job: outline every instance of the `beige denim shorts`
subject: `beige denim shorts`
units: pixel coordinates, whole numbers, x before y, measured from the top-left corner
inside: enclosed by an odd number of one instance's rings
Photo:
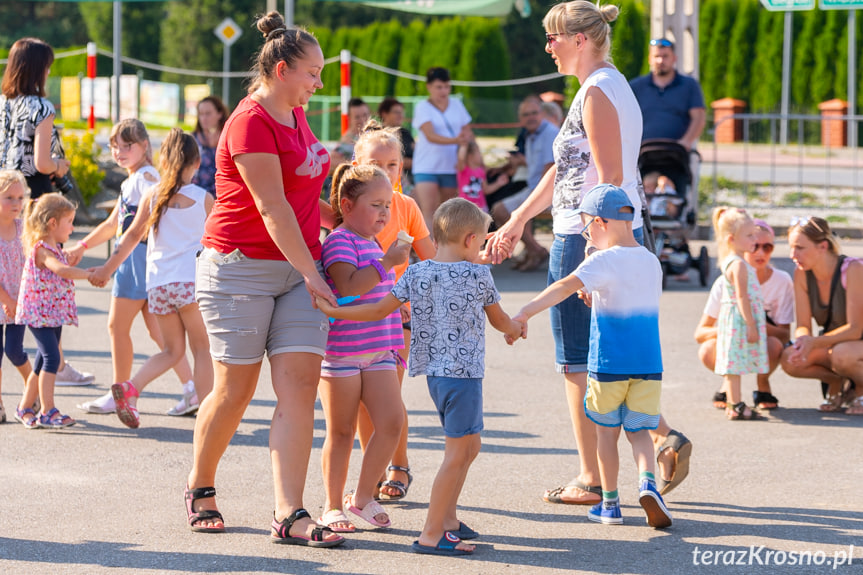
[[[206,247],[197,258],[196,281],[196,297],[209,337],[211,354],[214,360],[228,364],[255,364],[262,360],[265,353],[270,357],[283,353],[313,353],[324,357],[329,327],[326,316],[312,305],[310,294],[306,289],[302,275],[287,261],[254,259],[246,257],[238,249],[226,255]],[[318,261],[318,271],[323,272]]]

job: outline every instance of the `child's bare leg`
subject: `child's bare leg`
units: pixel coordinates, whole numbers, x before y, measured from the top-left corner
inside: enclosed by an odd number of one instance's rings
[[[447,531],[454,531],[460,528],[457,509],[458,498],[462,491],[468,472],[473,461],[479,453],[481,446],[481,441],[480,434],[474,434],[465,437],[475,437],[475,441],[471,448],[473,449],[473,456],[463,469],[461,475],[457,481],[456,488],[453,493],[453,496],[449,504],[444,517],[444,526]]]
[[[618,479],[619,467],[618,441],[620,433],[620,427],[609,427],[596,425],[597,447],[597,453],[599,461],[599,469],[601,478],[602,488],[603,492],[611,492],[616,491],[618,487],[617,483]]]
[[[181,358],[185,358],[185,348],[186,334],[179,313],[154,316],[158,324],[162,342],[161,351],[147,359],[135,375],[130,380],[135,389],[140,392],[155,379],[173,367]],[[138,397],[130,395],[127,400],[131,405],[136,406]]]
[[[353,376],[332,378],[322,377],[318,388],[325,416],[327,429],[322,451],[321,463],[325,490],[325,511],[333,509],[342,509],[342,501],[356,426],[357,409],[360,399],[362,387],[361,376],[358,374]],[[351,522],[336,522],[333,527],[347,529],[351,528]]]
[[[375,431],[369,439],[363,460],[353,504],[362,509],[374,499],[377,482],[385,470],[396,447],[404,422],[403,412],[400,401],[393,401],[393,397],[399,397],[400,387],[395,370],[386,370],[382,371],[363,371],[362,376],[362,401],[367,409]],[[384,512],[374,516],[380,522],[385,523],[389,518]]]
[[[20,410],[31,408],[39,395],[38,378],[36,373],[31,371],[31,372],[25,381],[24,390],[21,400],[18,406],[19,411]]]
[[[146,304],[146,300],[134,300],[126,298],[112,297],[109,310],[108,325],[111,341],[111,353],[113,368],[113,382],[121,382],[126,381],[131,377],[134,353],[131,335],[131,329],[135,316]]]
[[[165,348],[164,340],[156,316],[149,311],[146,300],[145,299],[141,312],[150,337],[157,345],[162,352]],[[192,370],[184,352],[173,366],[174,371],[180,380],[180,384],[184,384],[193,378]]]
[[[768,351],[769,369],[768,374],[758,374],[757,379],[757,389],[762,392],[771,393],[771,389],[769,379],[770,375],[775,371],[779,364],[784,347],[782,343],[778,338],[772,337],[768,337],[767,344]]]
[[[179,310],[179,315],[188,338],[189,347],[194,361],[194,381],[199,403],[213,390],[214,373],[212,360],[209,349],[209,341],[205,325],[196,302],[185,306]]]
[[[431,493],[427,518],[422,532],[418,540],[421,545],[433,547],[437,545],[445,531],[444,521],[452,506],[452,502],[457,500],[460,493],[459,489],[470,463],[475,457],[479,441],[479,433],[457,438],[446,437],[444,459],[434,481]],[[467,551],[473,551],[476,547],[461,541],[455,548]]]
[[[56,381],[56,373],[49,373],[43,369],[42,369],[38,377],[38,388],[41,405],[41,413],[46,414],[52,410],[55,406],[54,397],[55,379]]]
[[[741,379],[740,375],[733,375],[729,374],[724,376],[724,381],[723,388],[725,389],[727,396],[727,401],[728,405],[735,405],[741,401]]]
[[[651,478],[655,477],[655,463],[653,455],[654,451],[653,442],[647,429],[634,432],[626,431],[626,435],[628,440],[631,445],[634,458],[640,475],[646,472],[649,473]]]

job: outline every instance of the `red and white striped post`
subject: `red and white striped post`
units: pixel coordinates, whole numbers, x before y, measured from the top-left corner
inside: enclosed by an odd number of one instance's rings
[[[94,109],[95,93],[96,65],[97,46],[95,42],[88,42],[87,47],[87,76],[90,80],[90,102],[88,120],[88,129],[92,131],[95,129],[95,113]]]
[[[349,130],[348,103],[351,98],[351,89],[350,68],[351,54],[349,50],[341,50],[340,55],[340,63],[341,81],[340,85],[341,107],[341,134],[343,135]]]

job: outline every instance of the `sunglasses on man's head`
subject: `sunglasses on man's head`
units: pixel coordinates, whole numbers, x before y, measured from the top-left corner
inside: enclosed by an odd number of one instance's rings
[[[663,38],[655,39],[650,40],[649,45],[652,46],[656,46],[670,48],[674,48],[674,43],[667,39]]]

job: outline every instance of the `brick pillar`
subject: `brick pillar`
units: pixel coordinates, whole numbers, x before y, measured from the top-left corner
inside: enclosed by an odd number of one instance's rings
[[[821,128],[821,137],[822,145],[829,148],[844,147],[847,141],[847,124],[846,120],[840,119],[830,119],[848,114],[848,102],[838,99],[834,99],[821,103],[818,107],[820,111],[822,119]]]
[[[742,120],[722,120],[735,114],[739,114],[744,112],[746,105],[745,101],[729,98],[725,98],[710,103],[714,113],[715,139],[717,143],[734,143],[743,139],[743,125]]]

